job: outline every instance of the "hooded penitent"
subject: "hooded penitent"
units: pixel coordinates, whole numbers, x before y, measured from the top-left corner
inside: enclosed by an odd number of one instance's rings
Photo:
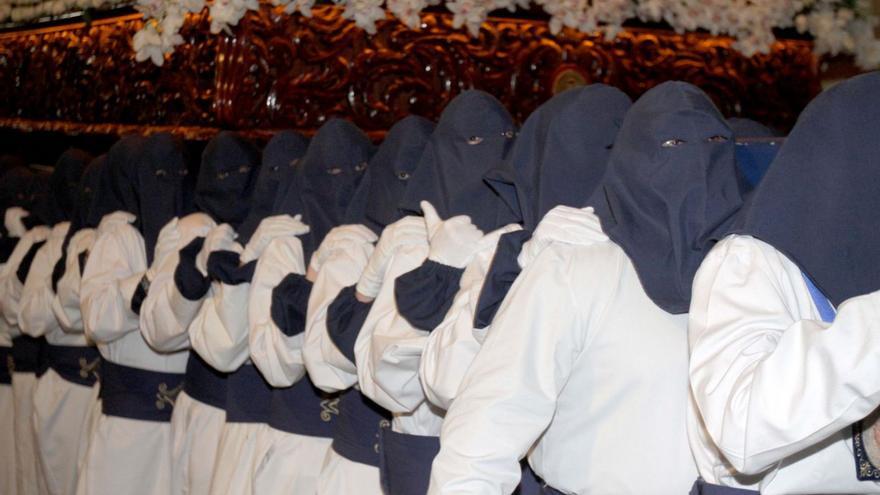
[[[91,161],[84,171],[79,184],[70,221],[71,223],[66,237],[62,246],[62,255],[54,267],[52,275],[52,285],[53,291],[57,289],[57,284],[63,275],[66,266],[67,248],[72,237],[79,231],[85,228],[94,228],[96,225],[89,225],[89,214],[92,207],[105,165],[106,155],[101,155]]]
[[[7,208],[18,207],[31,211],[35,200],[34,190],[36,177],[34,173],[25,167],[21,166],[10,169],[4,173],[0,181],[0,207],[4,219]],[[4,222],[0,221],[0,231],[3,235],[0,239],[0,263],[4,263],[11,254],[18,242],[18,238],[10,236],[6,229]]]
[[[48,193],[36,208],[34,213],[47,225],[51,225],[70,220],[75,206],[80,177],[92,158],[89,154],[79,149],[71,148],[64,152],[57,161],[48,183]]]
[[[631,107],[618,134],[602,184],[586,204],[595,207],[605,233],[624,250],[632,261],[647,295],[662,309],[675,315],[689,310],[692,280],[703,258],[718,239],[728,231],[742,202],[735,166],[733,135],[717,108],[699,88],[683,82],[666,82],[648,91]]]
[[[268,142],[262,153],[262,162],[254,190],[252,203],[247,216],[237,231],[239,235],[238,240],[241,244],[246,244],[257,228],[262,220],[273,214],[273,208],[278,197],[285,192],[293,178],[299,161],[306,151],[309,143],[308,139],[294,131],[280,131]]]
[[[537,109],[528,119],[519,133],[509,159],[507,170],[513,172],[508,180],[497,169],[488,180],[511,204],[515,211],[520,211],[524,230],[503,235],[482,289],[475,314],[475,327],[482,328],[490,324],[499,306],[520,270],[517,258],[522,246],[547,212],[557,205],[579,207],[584,205],[603,177],[618,132],[631,103],[630,99],[618,89],[600,84],[569,90],[556,96]]]
[[[136,190],[137,186],[137,161],[142,151],[146,139],[140,136],[131,135],[120,138],[108,151],[104,169],[100,175],[100,181],[88,217],[88,226],[97,227],[104,216],[115,211],[124,211],[137,216],[139,212]]]
[[[850,298],[880,289],[880,243],[877,238],[880,226],[877,213],[880,208],[880,169],[877,165],[880,154],[880,105],[875,104],[880,87],[880,73],[875,72],[856,77],[835,86],[816,97],[802,113],[767,173],[750,198],[733,232],[751,235],[771,245],[799,266],[835,306]]]
[[[417,116],[409,116],[396,123],[389,131],[384,140],[370,161],[364,176],[348,209],[346,223],[364,224],[378,234],[387,226],[403,217],[400,203],[406,191],[409,180],[414,173],[435,125],[427,119]]]
[[[169,133],[159,133],[151,136],[145,141],[137,168],[137,187],[139,208],[138,217],[138,225],[144,239],[148,264],[152,263],[155,246],[160,231],[172,218],[184,216],[193,210],[192,189],[188,180],[187,161],[183,142]]]
[[[420,211],[419,202],[425,200],[432,204],[442,220],[465,214],[485,234],[509,224],[521,222],[521,213],[514,194],[499,194],[499,187],[491,187],[487,179],[512,178],[513,174],[505,160],[513,144],[516,132],[511,118],[499,101],[490,95],[479,91],[467,91],[455,98],[444,111],[438,124],[427,145],[417,169],[407,188],[402,207],[411,211]],[[461,270],[427,260],[422,266],[395,279],[395,299],[399,313],[415,328],[430,330],[438,325],[448,310],[458,289]]]
[[[373,152],[373,147],[366,135],[351,123],[340,119],[331,119],[322,126],[311,140],[294,179],[276,205],[275,212],[293,215],[302,214],[302,221],[310,227],[310,232],[301,236],[306,263],[327,233],[334,227],[343,223],[351,201]]]
[[[421,212],[420,201],[425,200],[432,204],[441,218],[446,219],[460,215],[468,215],[476,226],[486,233],[517,220],[517,216],[506,202],[484,182],[485,175],[503,161],[515,138],[515,126],[508,112],[499,101],[489,94],[471,89],[461,94],[451,101],[444,111],[423,153],[419,164],[407,187],[401,207],[410,212]]]
[[[195,193],[195,204],[198,210],[211,216],[218,224],[225,223],[237,230],[248,214],[256,185],[260,162],[259,150],[248,140],[232,132],[224,131],[215,136],[208,144],[203,152]]]

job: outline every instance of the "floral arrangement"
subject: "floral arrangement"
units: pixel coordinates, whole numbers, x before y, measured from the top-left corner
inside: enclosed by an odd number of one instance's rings
[[[532,0],[442,0],[453,16],[453,27],[466,29],[476,37],[481,25],[493,10],[527,8],[534,2],[550,16],[549,28],[554,34],[566,28],[589,32],[600,32],[610,39],[616,36],[625,21],[636,19],[645,22],[664,22],[680,33],[703,29],[714,35],[725,35],[735,38],[734,47],[747,56],[768,52],[775,39],[773,29],[794,29],[813,38],[816,53],[820,55],[852,54],[860,67],[870,69],[880,66],[880,42],[875,31],[878,20],[871,10],[870,0]],[[248,11],[259,9],[259,0],[137,0],[136,8],[144,15],[145,25],[134,37],[134,47],[138,61],[150,60],[159,66],[183,40],[179,33],[187,14],[208,9],[212,33],[229,32]],[[344,9],[343,15],[371,34],[376,32],[376,22],[391,15],[412,29],[419,29],[421,12],[428,6],[440,4],[441,0],[332,0]],[[19,21],[63,11],[70,7],[92,7],[96,4],[104,5],[123,0],[0,0],[0,21],[9,18]],[[288,13],[310,17],[315,0],[270,0],[274,6],[281,7]]]

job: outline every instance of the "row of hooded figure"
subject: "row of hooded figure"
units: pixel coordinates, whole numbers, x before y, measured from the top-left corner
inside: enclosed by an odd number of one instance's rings
[[[290,131],[277,133],[261,152],[235,133],[222,132],[206,146],[193,187],[181,143],[168,134],[122,138],[98,159],[70,150],[59,159],[45,189],[20,166],[2,175],[5,263],[0,274],[0,350],[13,365],[0,386],[0,490],[6,494],[418,495],[423,494],[748,494],[880,493],[880,450],[874,412],[880,404],[880,221],[880,72],[845,81],[815,97],[785,140],[754,140],[754,153],[740,153],[741,142],[768,131],[724,119],[701,89],[673,81],[649,90],[634,103],[617,89],[598,84],[566,91],[546,102],[517,130],[503,106],[489,94],[468,90],[449,102],[438,123],[410,116],[395,125],[378,148],[346,120],[328,120],[310,140]],[[754,157],[775,155],[765,174]]]

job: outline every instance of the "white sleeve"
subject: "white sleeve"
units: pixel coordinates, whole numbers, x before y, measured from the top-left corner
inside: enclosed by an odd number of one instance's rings
[[[576,362],[586,350],[589,329],[600,323],[608,300],[617,289],[613,285],[618,278],[624,254],[606,242],[603,247],[573,248],[551,245],[517,278],[494,320],[493,328],[473,362],[444,420],[441,438],[441,449],[433,464],[429,494],[511,494],[519,483],[521,470],[519,461],[539,438],[554,416],[557,400]],[[578,282],[576,274],[571,273],[578,260],[598,256],[603,263],[589,263],[590,268],[597,267],[594,279],[609,282],[586,284]]]
[[[46,243],[37,251],[22,290],[18,320],[22,333],[35,337],[40,337],[58,325],[52,307],[54,296],[51,285],[52,273],[57,262],[61,256],[61,249],[70,224],[66,222],[66,228],[54,228],[52,234]]]
[[[354,351],[360,388],[365,395],[384,408],[394,413],[412,412],[424,399],[423,393],[417,392],[413,402],[411,393],[416,387],[420,388],[418,376],[418,362],[424,342],[426,333],[412,328],[397,312],[394,290],[395,278],[420,266],[428,256],[428,244],[399,246],[392,255],[380,290],[356,340]],[[382,353],[391,342],[396,346],[392,351],[405,361],[397,363],[382,363]],[[381,384],[377,379],[378,374],[386,382]],[[402,386],[387,386],[398,382]],[[374,342],[378,334],[380,342]],[[380,373],[375,372],[378,365]]]
[[[80,291],[81,277],[79,255],[91,249],[95,239],[95,229],[81,229],[72,237],[68,247],[64,274],[58,282],[55,296],[52,302],[53,313],[64,331],[70,333],[84,333],[80,305]]]
[[[139,319],[141,332],[146,342],[156,350],[164,352],[172,352],[186,349],[190,346],[188,330],[188,326],[194,319],[202,304],[202,299],[194,301],[185,298],[179,291],[174,280],[174,275],[179,259],[179,253],[171,253],[161,265],[153,280],[142,304]]]
[[[140,318],[141,333],[148,344],[158,351],[171,352],[190,348],[188,328],[195,318],[203,302],[203,298],[195,301],[188,299],[181,294],[174,280],[174,274],[179,261],[179,251],[197,237],[204,236],[216,224],[206,215],[198,213],[189,215],[180,220],[178,225],[181,235],[176,251],[169,254],[163,263],[159,266],[141,307]]]
[[[247,361],[249,356],[248,343],[249,334],[248,323],[248,301],[251,284],[243,283],[236,285],[229,285],[213,280],[211,292],[203,302],[197,315],[189,327],[189,339],[193,349],[212,367],[223,372],[231,372],[236,370]]]
[[[16,273],[22,261],[34,243],[41,242],[48,237],[50,230],[43,225],[30,230],[20,239],[0,273],[0,309],[2,309],[3,316],[9,325],[17,325],[23,284],[18,278]]]
[[[139,322],[138,315],[131,310],[131,299],[146,269],[146,260],[144,242],[139,232],[127,223],[104,229],[99,228],[97,238],[85,267],[81,287],[81,308],[85,331],[88,338],[98,343],[108,343],[120,338],[126,334],[138,330]]]
[[[290,273],[305,274],[306,268],[301,242],[297,237],[276,238],[268,245],[258,261],[251,286],[248,303],[249,347],[251,359],[263,375],[269,384],[275,387],[287,387],[299,381],[306,373],[302,355],[303,332],[288,337],[275,324],[271,316],[272,291]]]
[[[429,401],[445,410],[449,408],[456,395],[461,383],[477,353],[480,349],[481,343],[489,329],[474,329],[473,322],[481,292],[497,249],[500,236],[509,232],[520,229],[520,226],[508,226],[486,236],[485,240],[486,246],[479,251],[462,275],[459,292],[455,295],[452,305],[441,323],[429,334],[420,362],[420,371],[421,383],[426,397]],[[477,334],[484,335],[480,340],[476,339]]]
[[[309,376],[314,385],[328,393],[347,389],[356,383],[357,377],[348,370],[339,368],[334,365],[341,359],[347,361],[331,340],[327,330],[327,314],[328,308],[343,288],[356,284],[373,251],[372,243],[358,242],[351,240],[342,240],[327,248],[331,250],[326,261],[322,265],[313,286],[309,301],[302,353]],[[330,356],[330,361],[324,358]]]
[[[723,240],[707,256],[695,277],[689,324],[691,386],[694,397],[709,435],[734,468],[745,474],[760,473],[790,455],[803,451],[866,416],[880,405],[880,296],[878,292],[853,298],[843,303],[833,324],[822,323],[799,272],[784,270],[793,264],[769,246],[750,237],[736,236]]]
[[[420,361],[420,376],[425,395],[429,401],[445,410],[449,408],[456,395],[462,381],[470,366],[480,349],[480,343],[474,336],[477,330],[473,328],[474,315],[486,273],[479,260],[475,259],[462,276],[461,287],[443,321],[429,335]]]
[[[385,391],[394,404],[389,410],[396,412],[412,412],[425,401],[426,396],[420,376],[421,361],[426,346],[432,333],[415,328],[401,314],[396,314],[388,325],[377,325],[373,331],[370,354],[372,378],[381,389]],[[484,275],[498,242],[499,237],[504,233],[520,228],[512,225],[487,234],[480,239],[476,255],[463,274],[459,283],[482,285]],[[456,382],[455,386],[447,382],[445,386],[457,389],[457,383],[460,377],[453,377],[454,373],[445,375]],[[453,308],[460,314],[462,307],[455,308],[455,301],[462,292],[460,287],[453,300]],[[463,356],[468,363],[457,362],[465,368],[474,355]],[[473,342],[472,334],[466,337]],[[448,311],[444,321],[450,316]],[[470,310],[463,308],[465,314]]]

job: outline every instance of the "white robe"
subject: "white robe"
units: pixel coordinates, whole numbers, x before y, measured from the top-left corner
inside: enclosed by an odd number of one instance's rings
[[[13,398],[12,384],[0,384],[0,493],[9,494],[15,494],[16,487],[15,423],[15,406]],[[0,317],[0,347],[4,348],[11,352],[12,341],[9,332],[9,326],[4,319]],[[10,363],[2,361],[0,366],[7,367]],[[0,273],[3,269],[3,265],[0,265]]]
[[[75,493],[79,464],[90,432],[84,427],[90,423],[90,417],[97,399],[98,385],[86,386],[66,380],[50,368],[38,379],[35,387],[33,412],[36,441],[36,450],[49,495],[71,495]],[[52,272],[57,261],[61,258],[63,242],[69,228],[69,222],[63,222],[54,227],[45,245],[37,252],[23,287],[18,319],[22,333],[35,337],[44,336],[50,345],[86,347],[90,345],[82,333],[67,333],[60,325],[52,308],[55,297],[51,285]]]
[[[14,372],[12,378],[12,393],[15,413],[14,418],[16,470],[17,495],[46,494],[45,480],[40,473],[36,451],[36,441],[33,420],[33,400],[36,377],[33,373]],[[34,243],[46,240],[50,233],[50,228],[40,225],[26,232],[19,241],[0,273],[0,309],[8,329],[8,335],[13,338],[22,335],[18,323],[18,315],[23,285],[17,278],[16,272],[22,260]]]
[[[447,410],[457,395],[459,387],[490,328],[477,329],[473,327],[474,317],[482,288],[496,252],[501,235],[513,231],[520,230],[519,226],[507,226],[485,236],[480,242],[481,246],[463,273],[460,282],[460,289],[455,295],[451,306],[442,322],[428,335],[420,363],[420,379],[427,399],[440,408]]]
[[[140,233],[130,224],[114,219],[115,213],[105,216],[98,228],[97,237],[85,269],[81,287],[81,308],[86,335],[96,342],[104,359],[113,363],[151,371],[182,374],[186,369],[187,352],[159,353],[149,347],[139,330],[139,318],[131,309],[131,299],[147,267],[144,242]],[[170,423],[138,420],[101,414],[80,475],[77,493],[81,495],[112,494],[124,493],[135,495],[165,495],[171,490],[171,453],[172,443]]]
[[[687,315],[672,315],[657,307],[645,294],[632,263],[620,247],[609,241],[585,246],[551,243],[517,278],[493,322],[492,329],[472,363],[443,424],[440,452],[432,465],[430,494],[510,494],[520,481],[520,459],[527,454],[533,470],[551,486],[565,493],[685,495],[696,477],[696,469],[688,447],[685,425],[687,406]]]
[[[140,318],[140,329],[145,341],[153,348],[164,352],[183,351],[190,348],[189,327],[205,300],[191,301],[181,295],[174,281],[174,273],[179,261],[179,251],[197,237],[204,237],[216,224],[209,216],[202,213],[194,213],[180,219],[177,226],[180,234],[176,252],[169,255],[156,272],[141,307]],[[171,420],[172,442],[172,495],[205,495],[209,494],[219,440],[225,419],[225,410],[196,400],[182,390],[175,405]]]
[[[64,274],[58,282],[56,293],[52,302],[52,308],[58,323],[64,331],[70,334],[84,334],[80,304],[81,269],[79,257],[81,253],[90,251],[94,243],[96,235],[95,229],[80,229],[72,238],[68,248],[68,253]],[[82,439],[77,454],[77,479],[84,463],[101,411],[101,402],[98,396],[100,389],[100,383],[91,388],[95,396],[90,401],[90,409],[85,415],[81,435]],[[75,484],[71,493],[76,491]]]
[[[356,340],[354,347],[359,387],[364,394],[379,405],[392,413],[392,429],[397,432],[425,436],[438,436],[443,419],[440,411],[425,401],[418,378],[418,366],[427,333],[414,328],[398,315],[394,293],[394,280],[399,276],[419,267],[428,256],[429,248],[426,228],[424,243],[402,245],[395,248],[388,263],[382,286],[375,300]],[[394,362],[383,361],[384,356],[394,354]],[[395,223],[384,230],[392,229],[399,223]]]
[[[171,494],[207,495],[210,491],[216,458],[222,432],[225,422],[225,411],[192,398],[183,390],[177,398],[171,420],[172,440],[172,469]]]
[[[310,295],[302,353],[308,373],[315,386],[327,392],[342,392],[354,384],[356,377],[335,367],[332,362],[325,361],[324,354],[340,354],[327,331],[326,321],[328,308],[343,288],[356,284],[373,251],[373,244],[344,239],[328,246],[321,245],[321,249],[328,250],[327,257],[321,266]],[[317,484],[316,495],[330,495],[348,493],[371,494],[382,495],[378,467],[353,461],[344,457],[331,448],[324,458]]]
[[[857,481],[850,425],[874,411],[880,403],[880,355],[874,354],[880,347],[880,292],[849,299],[840,306],[834,323],[823,323],[798,267],[770,245],[751,237],[735,235],[720,241],[707,256],[695,277],[689,324],[690,372],[694,402],[701,414],[692,409],[688,424],[692,449],[702,477],[710,483],[755,489],[766,495],[798,493],[880,493],[880,483]]]
[[[248,321],[247,304],[251,283],[228,285],[218,281],[213,281],[208,295],[204,300],[195,318],[188,328],[190,342],[194,351],[213,368],[223,372],[233,372],[248,361]],[[252,479],[257,461],[256,457],[258,450],[256,444],[259,432],[269,427],[259,423],[223,423],[219,436],[209,491],[213,495],[248,495],[252,493]],[[241,247],[236,244],[237,252],[241,253]]]
[[[273,322],[270,311],[272,291],[289,273],[304,274],[306,269],[301,243],[297,237],[276,238],[268,245],[258,261],[249,294],[248,311],[249,332],[248,339],[250,358],[270,385],[274,387],[288,387],[304,378],[306,373],[302,352],[304,332],[291,337],[284,334]],[[255,453],[259,457],[254,474],[253,489],[256,494],[283,493],[296,486],[296,493],[312,495],[315,491],[323,460],[333,439],[294,434],[269,427],[260,432],[256,440]]]
[[[48,493],[45,479],[42,475],[37,451],[33,409],[34,401],[34,392],[36,387],[37,379],[34,373],[26,373],[14,372],[12,378],[12,391],[14,407],[15,448],[16,464],[16,494],[33,495],[40,495]]]
[[[84,330],[80,305],[81,268],[79,258],[82,253],[90,251],[94,243],[96,235],[95,229],[88,229],[79,230],[71,239],[69,243],[64,275],[59,279],[56,292],[52,301],[52,310],[57,322],[63,330],[69,334],[77,334],[84,335]]]

